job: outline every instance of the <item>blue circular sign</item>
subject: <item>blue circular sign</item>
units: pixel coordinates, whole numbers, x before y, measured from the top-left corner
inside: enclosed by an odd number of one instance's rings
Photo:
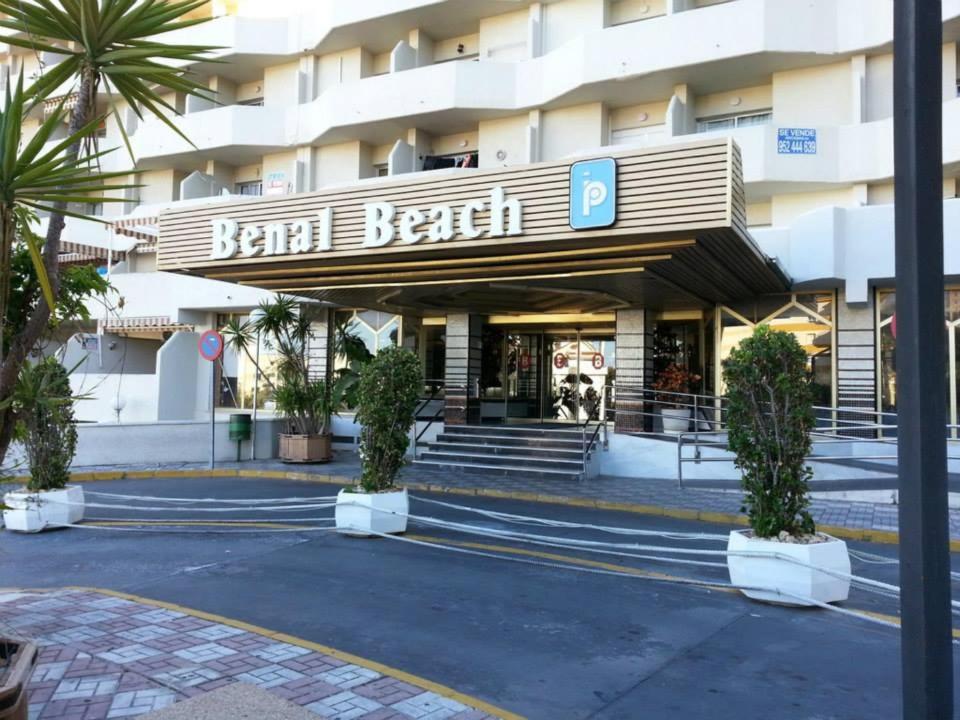
[[[199,351],[201,356],[205,359],[212,362],[217,360],[222,354],[224,347],[224,341],[222,335],[218,332],[214,330],[207,330],[201,336],[199,342]]]

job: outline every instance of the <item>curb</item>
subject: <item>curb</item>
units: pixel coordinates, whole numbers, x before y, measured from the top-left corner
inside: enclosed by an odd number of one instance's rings
[[[68,586],[61,588],[32,589],[22,588],[2,588],[8,591],[44,593],[59,589],[92,593],[123,599],[159,608],[177,611],[189,616],[221,624],[326,655],[371,670],[384,676],[394,678],[456,701],[486,714],[496,716],[504,720],[526,720],[522,716],[470,695],[458,691],[450,687],[379,662],[302,638],[239,620],[177,604],[110,589],[86,586]]]
[[[407,489],[438,494],[486,497],[574,507],[580,507],[727,525],[747,526],[747,518],[739,514],[590,499],[565,496],[480,488],[459,488],[417,483],[405,483]],[[191,470],[161,470],[84,472],[72,474],[71,479],[78,483],[127,479],[176,478],[225,478],[229,477],[286,480],[345,486],[354,481],[346,476],[275,470],[216,469],[212,470],[195,469]],[[882,544],[899,545],[899,532],[864,528],[850,528],[842,526],[818,525],[820,531],[841,539]],[[960,539],[950,539],[950,552],[960,552]],[[13,481],[26,482],[27,478],[19,477]]]

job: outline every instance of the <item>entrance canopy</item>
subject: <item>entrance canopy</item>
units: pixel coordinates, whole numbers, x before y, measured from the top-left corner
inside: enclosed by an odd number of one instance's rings
[[[161,213],[159,224],[158,270],[183,272],[356,306],[389,310],[500,312],[590,312],[637,305],[648,307],[700,306],[786,290],[790,281],[748,235],[739,148],[730,140],[709,140],[674,146],[613,152],[604,156],[491,170],[423,173],[368,181],[318,192],[188,208]]]

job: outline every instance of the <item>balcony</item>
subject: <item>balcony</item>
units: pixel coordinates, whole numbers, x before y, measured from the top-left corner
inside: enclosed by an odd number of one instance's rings
[[[187,158],[199,151],[208,159],[219,159],[236,164],[259,161],[262,155],[287,147],[291,142],[285,133],[283,108],[233,105],[184,115],[175,119],[178,128],[188,137],[195,147],[179,136],[157,118],[148,119],[131,137],[131,144],[140,170],[176,165],[178,158]]]

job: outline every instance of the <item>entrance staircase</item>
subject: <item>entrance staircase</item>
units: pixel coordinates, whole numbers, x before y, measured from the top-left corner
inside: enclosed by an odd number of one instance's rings
[[[594,434],[596,427],[570,429],[547,427],[457,425],[447,424],[434,441],[427,443],[419,452],[414,464],[421,468],[483,473],[489,475],[515,475],[553,479],[580,480],[592,475],[591,468],[598,463],[591,461],[603,438]]]

